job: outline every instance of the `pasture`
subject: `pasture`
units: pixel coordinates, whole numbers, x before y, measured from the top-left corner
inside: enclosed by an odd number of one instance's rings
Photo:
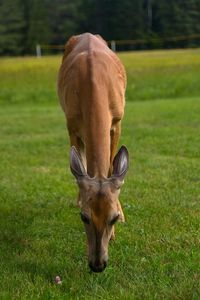
[[[76,202],[77,189],[69,168],[69,145],[64,116],[59,106],[56,94],[56,78],[61,59],[60,56],[37,58],[0,58],[0,230],[0,260],[1,280],[0,299],[170,299],[200,299],[200,133],[200,50],[176,50],[119,54],[126,67],[128,77],[127,102],[120,145],[124,144],[128,147],[131,157],[129,170],[120,197],[127,223],[116,225],[116,240],[110,244],[109,252],[110,260],[105,272],[98,274],[89,273],[87,265],[85,236]],[[56,285],[53,280],[57,274],[63,281],[62,285]]]

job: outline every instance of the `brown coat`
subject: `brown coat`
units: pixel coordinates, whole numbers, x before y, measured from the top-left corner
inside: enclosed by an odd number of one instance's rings
[[[117,132],[117,141],[112,145],[111,138],[115,139],[115,131],[120,131],[120,120],[123,118],[125,101],[124,98],[126,83],[126,77],[124,68],[117,56],[109,49],[105,41],[99,36],[86,33],[81,35],[72,37],[67,43],[65,47],[65,51],[58,79],[58,92],[62,107],[66,115],[67,123],[71,144],[75,146],[80,150],[83,161],[85,161],[84,152],[80,148],[84,143],[86,150],[86,159],[87,171],[90,177],[98,176],[101,177],[107,177],[116,151],[119,134]]]
[[[58,78],[58,93],[62,107],[66,117],[71,146],[70,161],[70,165],[72,173],[76,177],[79,188],[78,204],[81,206],[81,218],[84,223],[88,241],[88,259],[90,268],[96,272],[100,272],[104,270],[108,260],[108,246],[110,238],[114,236],[114,223],[118,220],[124,221],[123,212],[118,198],[120,191],[128,166],[128,151],[124,145],[115,156],[120,135],[121,125],[121,120],[124,114],[126,78],[123,66],[118,58],[108,47],[105,41],[99,36],[86,33],[81,35],[72,37],[65,46],[65,51]]]

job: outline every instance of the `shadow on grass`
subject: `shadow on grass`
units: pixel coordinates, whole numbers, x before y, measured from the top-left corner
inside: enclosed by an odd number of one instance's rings
[[[45,207],[41,210],[31,203],[27,206],[26,203],[22,203],[17,207],[10,208],[10,206],[7,207],[1,204],[0,223],[0,251],[3,265],[2,267],[11,271],[14,270],[20,273],[28,274],[32,282],[38,276],[52,283],[56,275],[61,275],[62,272],[71,274],[75,272],[82,272],[83,265],[86,265],[86,259],[82,232],[72,225],[74,224],[70,219],[65,222],[63,215],[59,218],[54,217],[62,207],[56,207],[54,211],[52,207],[52,218],[48,208],[45,216]]]

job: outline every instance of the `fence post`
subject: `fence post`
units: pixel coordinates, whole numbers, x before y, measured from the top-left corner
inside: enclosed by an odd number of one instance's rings
[[[41,48],[40,44],[37,44],[36,47],[36,54],[37,58],[41,58]]]
[[[113,39],[111,42],[111,47],[112,51],[116,52],[116,43]]]

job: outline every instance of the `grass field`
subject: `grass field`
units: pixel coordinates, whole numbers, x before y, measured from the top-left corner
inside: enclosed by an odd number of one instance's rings
[[[76,204],[77,187],[69,170],[69,146],[63,114],[57,102],[55,87],[57,71],[60,63],[60,57],[32,58],[5,58],[0,60],[0,230],[0,262],[1,278],[0,299],[148,299],[200,299],[200,136],[200,50],[179,50],[175,51],[160,51],[120,54],[126,67],[128,76],[127,103],[120,144],[126,144],[131,156],[130,169],[121,193],[121,199],[127,223],[116,225],[116,240],[110,244],[110,260],[107,269],[102,274],[90,274],[87,265],[85,235]],[[56,275],[60,275],[64,283],[60,286],[54,284],[54,279]]]

